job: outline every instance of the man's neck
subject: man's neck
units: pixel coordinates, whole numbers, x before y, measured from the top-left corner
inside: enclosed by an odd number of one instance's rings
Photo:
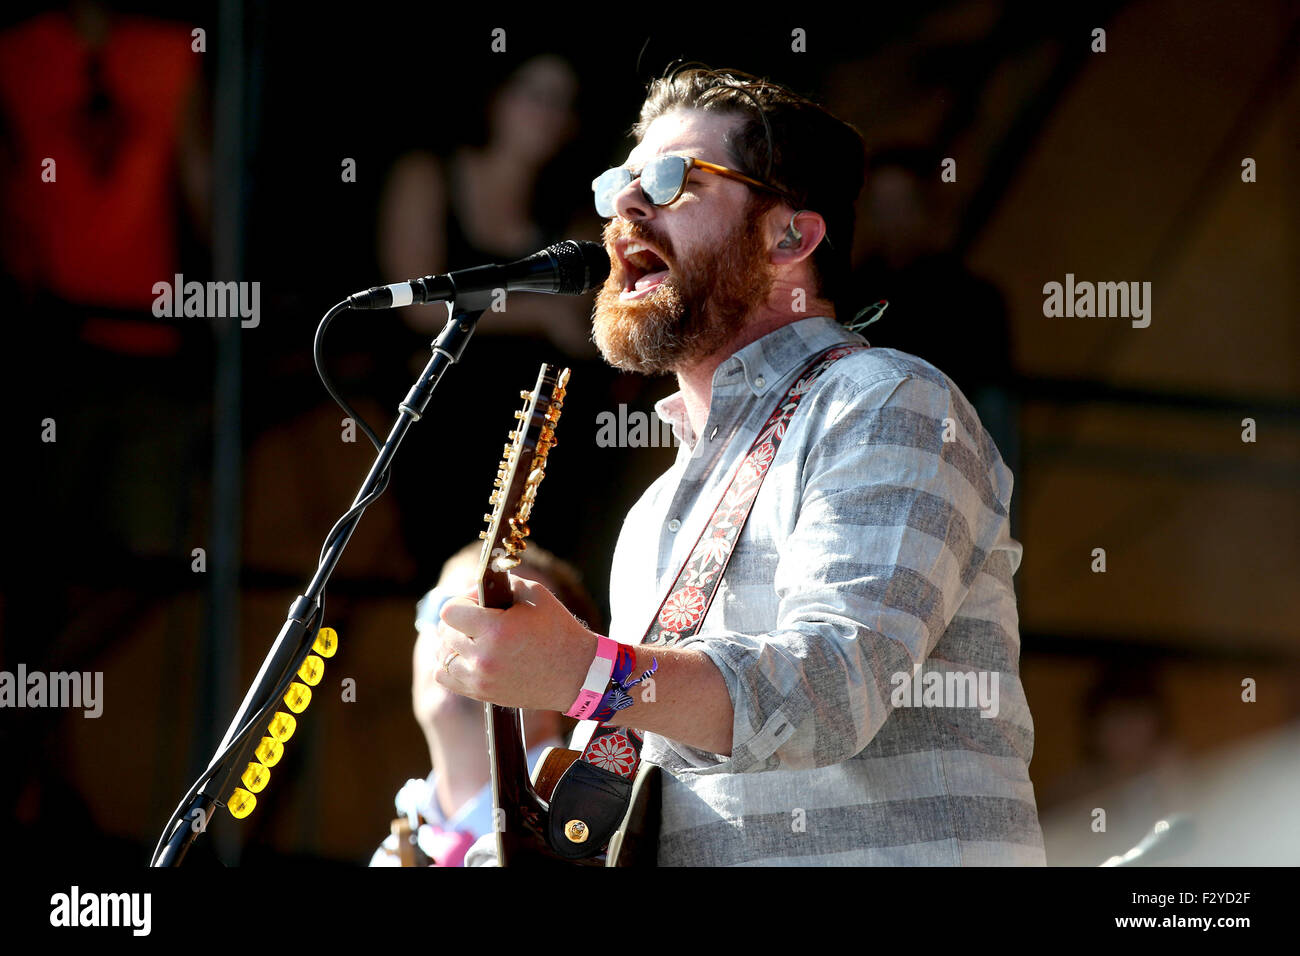
[[[451,817],[467,802],[477,794],[490,779],[490,769],[483,745],[480,719],[479,726],[455,724],[448,721],[448,725],[431,730],[429,744],[430,756],[437,773],[437,782],[434,797],[445,817]]]
[[[766,308],[754,316],[728,344],[701,360],[675,371],[691,428],[696,435],[700,434],[707,420],[711,401],[713,376],[720,364],[744,347],[780,328],[811,316],[834,315],[832,304],[819,300],[808,302],[809,310],[802,313],[780,312]]]

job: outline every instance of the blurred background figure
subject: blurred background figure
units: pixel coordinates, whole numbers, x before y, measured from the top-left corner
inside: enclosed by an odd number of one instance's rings
[[[426,778],[409,779],[394,799],[399,818],[393,821],[393,831],[371,858],[371,866],[426,865],[459,866],[473,841],[493,829],[493,810],[483,704],[446,690],[436,682],[439,613],[444,602],[474,588],[481,547],[478,543],[468,545],[447,561],[437,585],[417,605],[416,629],[418,634],[413,654],[412,705],[427,744],[433,769]],[[599,631],[602,627],[599,611],[583,586],[575,568],[532,543],[523,553],[523,563],[511,573],[547,586],[571,612]],[[523,719],[529,766],[534,767],[547,746],[564,746],[574,721],[554,711],[526,711]],[[412,853],[403,863],[400,824],[406,823],[422,856]]]
[[[1078,724],[1082,733],[1082,759],[1071,771],[1056,781],[1043,800],[1049,805],[1070,805],[1073,828],[1079,830],[1081,859],[1049,859],[1049,864],[1095,865],[1112,855],[1122,854],[1139,842],[1156,821],[1184,810],[1188,803],[1182,749],[1174,738],[1172,720],[1156,666],[1140,659],[1109,664],[1101,670],[1083,698]],[[1094,829],[1093,807],[1105,810],[1104,829]],[[1084,813],[1076,809],[1079,799],[1098,801]],[[1056,853],[1070,854],[1067,844],[1051,847]]]
[[[112,648],[138,629],[190,629],[175,588],[192,546],[206,520],[203,498],[210,466],[210,333],[206,321],[154,318],[155,282],[172,282],[176,273],[207,271],[211,173],[207,86],[188,24],[115,11],[100,2],[77,2],[9,24],[0,34],[0,291],[6,310],[2,378],[6,405],[16,427],[11,450],[25,465],[5,469],[4,497],[23,503],[7,521],[5,561],[12,562],[5,595],[0,665],[101,670]],[[78,793],[67,738],[54,732],[66,715],[55,709],[7,713],[0,725],[0,746],[13,769],[0,785],[0,838],[19,856],[26,841],[46,841],[52,829],[96,817]],[[82,850],[109,861],[126,848],[82,822]],[[160,593],[168,603],[161,615],[150,614]]]
[[[1102,671],[1085,698],[1081,724],[1085,731],[1084,761],[1077,770],[1076,791],[1078,781],[1085,779],[1093,786],[1102,787],[1125,781],[1136,776],[1168,767],[1180,757],[1180,749],[1172,736],[1171,720],[1157,674],[1151,665],[1139,661],[1134,663],[1111,664]],[[1149,811],[1158,814],[1177,809],[1155,797]]]
[[[393,163],[379,201],[377,252],[382,274],[394,279],[517,260],[562,239],[599,239],[600,225],[590,205],[590,178],[605,156],[579,134],[580,84],[574,66],[560,54],[533,55],[468,94],[467,122],[452,125],[461,141],[437,150],[422,148],[405,151]],[[429,410],[473,415],[484,423],[508,421],[520,388],[532,386],[542,359],[571,366],[573,384],[560,431],[561,443],[588,439],[596,414],[612,406],[611,391],[618,376],[601,361],[590,339],[591,296],[511,295],[502,311],[485,313],[462,360],[446,376]],[[423,578],[431,578],[448,540],[464,540],[473,528],[451,524],[438,505],[448,500],[482,500],[482,481],[500,448],[498,431],[470,428],[459,431],[455,458],[467,468],[449,468],[446,448],[420,459],[418,448],[405,450],[402,465],[394,471],[393,492],[401,508],[409,544]],[[391,333],[402,337],[388,351],[382,378],[409,382],[428,359],[429,344],[447,321],[446,306],[437,304],[399,310],[407,331],[395,326]],[[581,484],[551,482],[544,507],[579,516],[584,526],[598,528],[602,517]],[[578,548],[566,541],[558,546],[566,558],[588,562],[599,548]],[[431,528],[439,528],[441,540],[430,540]]]
[[[166,555],[179,546],[191,512],[193,489],[204,473],[207,374],[193,374],[208,349],[209,329],[203,320],[184,322],[153,317],[154,285],[205,262],[210,203],[210,148],[202,64],[186,25],[114,13],[100,3],[78,2],[61,11],[36,16],[0,33],[0,126],[3,136],[1,198],[5,222],[2,249],[7,303],[21,302],[22,316],[11,322],[10,359],[22,362],[23,403],[55,420],[63,453],[36,489],[62,505],[74,501],[78,509],[77,545],[107,554]],[[137,480],[143,465],[152,473],[150,483]]]
[[[1149,762],[1130,776],[1100,775],[1089,788],[1057,803],[1042,818],[1049,866],[1095,866],[1138,845],[1158,821],[1178,819],[1184,822],[1176,835],[1133,865],[1214,867],[1293,866],[1300,857],[1300,805],[1294,797],[1300,790],[1300,723],[1295,722],[1198,756],[1174,744],[1160,730],[1159,708],[1151,700],[1116,697],[1101,708],[1100,722],[1109,726],[1095,735],[1112,756],[1111,771],[1132,765],[1144,751]]]
[[[994,284],[976,276],[949,246],[954,211],[951,198],[945,196],[940,155],[935,150],[908,146],[885,146],[870,153],[857,252],[864,257],[851,280],[852,300],[860,306],[884,298],[890,303],[884,314],[864,332],[873,346],[895,348],[924,358],[949,376],[975,406],[1013,474],[1018,474],[1016,455],[1017,414],[1011,400],[1013,346],[1003,296]]]
[[[521,258],[561,239],[597,239],[600,224],[579,204],[584,161],[567,150],[577,140],[579,80],[571,64],[561,56],[548,54],[529,58],[487,94],[478,132],[471,127],[465,140],[442,159],[427,149],[401,154],[392,167],[380,204],[378,257],[385,274],[401,279]],[[577,297],[516,296],[480,330],[487,335],[515,334],[547,339],[575,358],[595,355],[589,336],[590,304]],[[401,317],[425,338],[438,334],[446,319],[445,308],[435,305],[406,308]]]

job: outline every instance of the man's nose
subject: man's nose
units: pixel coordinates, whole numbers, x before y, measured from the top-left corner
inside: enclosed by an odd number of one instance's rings
[[[616,215],[628,221],[642,221],[653,218],[656,213],[655,207],[646,199],[641,189],[639,176],[633,179],[615,198],[614,205]]]

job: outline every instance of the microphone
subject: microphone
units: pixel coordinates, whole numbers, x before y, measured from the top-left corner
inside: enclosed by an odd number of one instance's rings
[[[569,295],[582,294],[598,287],[609,275],[611,264],[605,248],[598,242],[565,240],[527,257],[508,264],[481,266],[372,288],[348,297],[347,302],[351,309],[384,309],[454,299],[458,293],[502,289],[506,291],[527,291]]]

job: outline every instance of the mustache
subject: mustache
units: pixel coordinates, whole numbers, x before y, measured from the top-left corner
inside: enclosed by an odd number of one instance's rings
[[[606,245],[611,246],[620,239],[625,239],[644,242],[661,251],[665,260],[676,260],[675,251],[671,242],[666,236],[659,235],[639,222],[611,219],[605,228],[603,238]]]

